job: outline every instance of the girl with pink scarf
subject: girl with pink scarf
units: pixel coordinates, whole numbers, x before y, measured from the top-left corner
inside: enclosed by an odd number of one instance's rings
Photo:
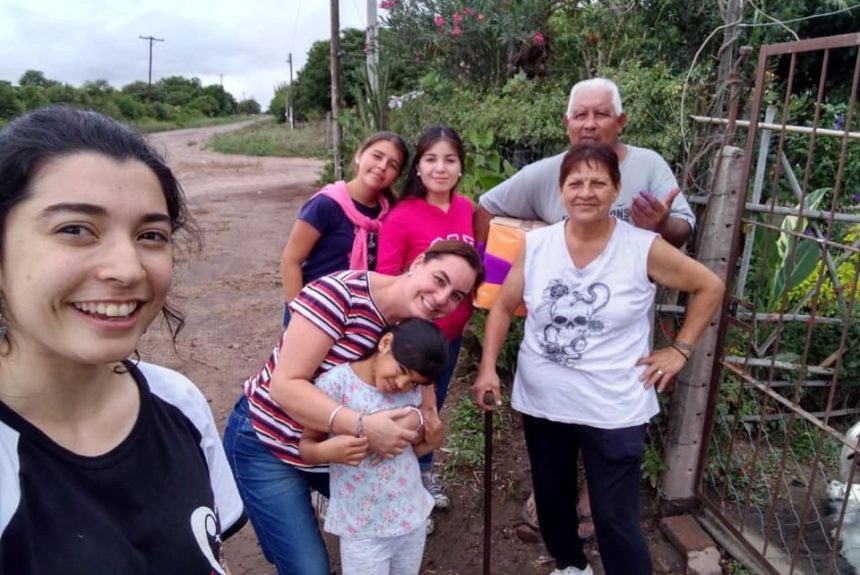
[[[348,269],[354,270],[375,269],[377,237],[383,221],[395,199],[390,187],[400,175],[408,158],[408,149],[400,135],[390,132],[378,132],[365,141],[354,156],[354,177],[347,182],[340,181],[327,185],[308,200],[301,209],[282,254],[281,267],[285,304],[291,302],[305,284],[326,274]],[[284,326],[289,322],[289,310],[285,305]]]

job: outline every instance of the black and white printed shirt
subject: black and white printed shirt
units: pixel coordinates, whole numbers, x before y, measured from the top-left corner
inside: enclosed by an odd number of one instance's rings
[[[108,453],[94,457],[80,456],[60,446],[0,401],[0,574],[18,575],[53,574],[73,575],[110,574],[208,575],[225,573],[221,555],[221,541],[239,529],[246,519],[207,400],[191,381],[172,370],[144,363],[125,363],[140,388],[140,415],[128,437]]]

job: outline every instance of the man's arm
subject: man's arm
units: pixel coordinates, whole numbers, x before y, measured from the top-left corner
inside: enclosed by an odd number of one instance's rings
[[[488,237],[490,222],[495,215],[479,204],[473,215],[473,226],[476,244],[478,245],[486,243]]]
[[[554,156],[525,166],[511,177],[480,196],[478,207],[473,218],[476,242],[486,242],[489,228],[489,222],[493,216],[502,216],[530,220],[538,219],[553,223],[563,216],[559,195],[558,179],[561,156]]]

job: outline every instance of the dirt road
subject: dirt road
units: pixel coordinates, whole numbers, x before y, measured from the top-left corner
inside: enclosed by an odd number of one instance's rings
[[[236,126],[184,130],[151,135],[150,140],[164,152],[183,186],[193,213],[204,233],[203,249],[199,253],[180,255],[172,300],[185,313],[187,322],[177,341],[175,353],[163,326],[154,325],[141,348],[142,357],[171,367],[189,376],[202,390],[209,400],[221,431],[240,390],[240,383],[262,365],[279,337],[283,305],[279,277],[280,255],[298,209],[306,198],[316,190],[315,182],[323,165],[320,160],[228,156],[204,150],[206,141],[214,133],[236,128]],[[261,554],[251,527],[247,526],[226,544],[227,558],[234,575],[266,574],[274,572]]]
[[[202,252],[180,255],[172,300],[185,314],[187,322],[174,347],[164,325],[153,325],[140,348],[142,358],[176,369],[191,378],[208,398],[221,431],[239,393],[241,381],[256,372],[268,356],[281,332],[282,307],[279,268],[280,254],[300,205],[317,189],[315,182],[323,164],[319,160],[247,157],[221,155],[204,149],[207,139],[216,132],[237,128],[233,126],[165,132],[149,138],[165,152],[184,187],[192,211],[205,235]],[[531,487],[518,417],[506,413],[506,434],[496,437],[493,480],[493,574],[543,575],[553,570],[542,543],[521,541],[514,535],[523,503]],[[428,539],[423,570],[424,575],[469,575],[481,572],[482,506],[481,476],[469,469],[448,476],[451,510],[436,514],[436,532]],[[233,575],[271,574],[275,571],[263,558],[250,525],[226,543],[226,555]],[[656,573],[683,573],[677,557],[654,528],[653,512],[645,512]],[[477,363],[465,350],[460,359],[459,377],[453,383],[442,419],[449,417],[459,397],[468,393],[469,369]],[[602,575],[594,544],[588,548],[597,575]]]

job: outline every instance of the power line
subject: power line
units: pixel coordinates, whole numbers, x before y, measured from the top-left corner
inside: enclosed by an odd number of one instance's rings
[[[301,8],[301,0],[297,4],[297,9],[295,18],[294,23],[294,29],[291,38],[291,43],[289,52],[292,53],[295,47],[295,40],[298,26],[300,18]]]

